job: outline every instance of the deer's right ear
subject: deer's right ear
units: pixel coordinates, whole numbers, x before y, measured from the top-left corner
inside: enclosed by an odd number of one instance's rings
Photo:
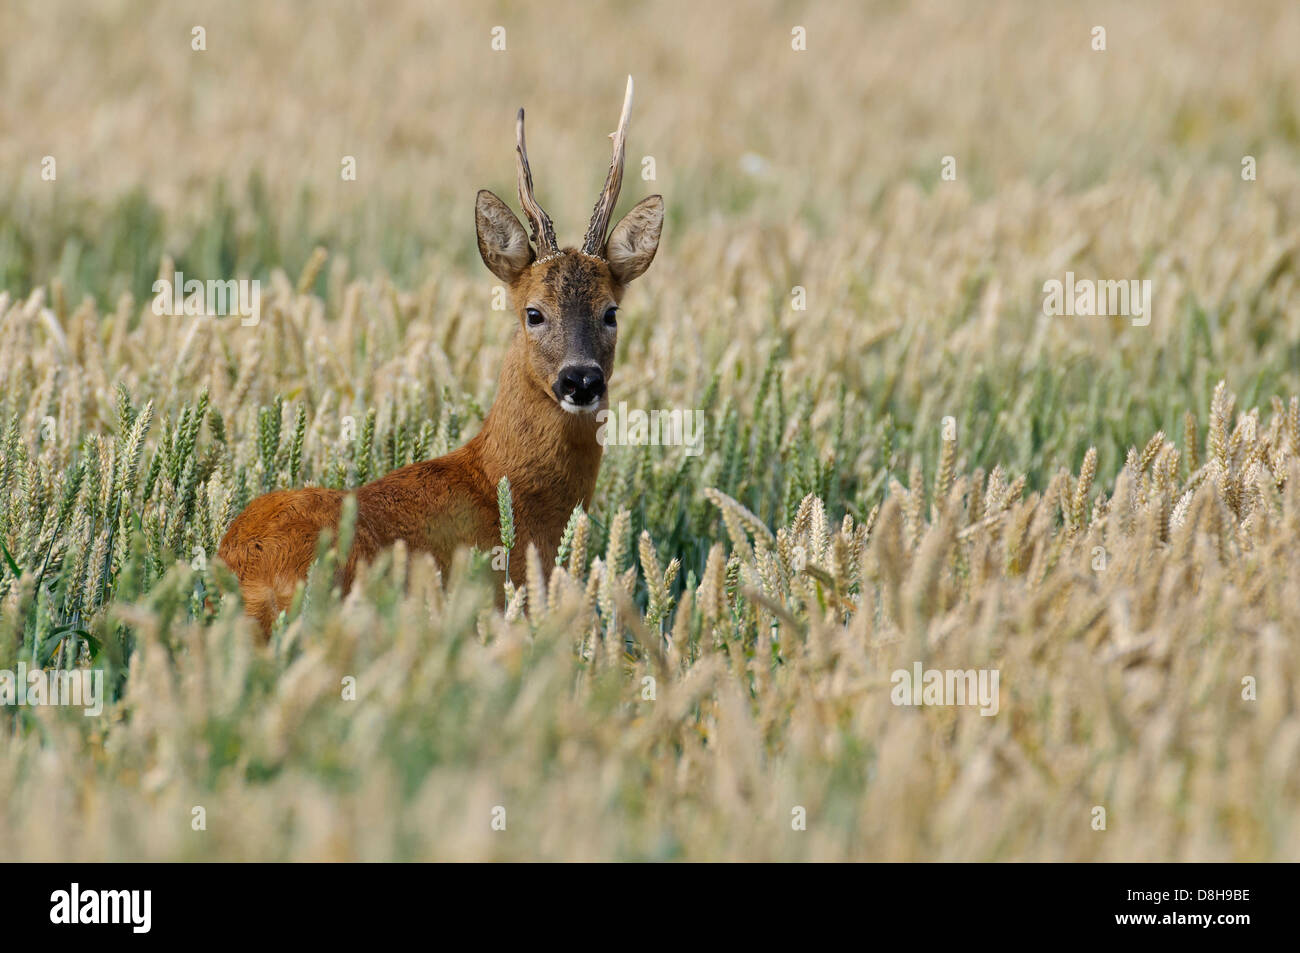
[[[614,228],[608,238],[604,255],[614,276],[620,283],[625,285],[645,272],[655,256],[660,239],[664,215],[664,204],[661,195],[652,195],[635,205]]]
[[[523,226],[505,203],[489,190],[480,190],[477,195],[475,213],[478,246],[483,262],[494,275],[511,284],[533,261],[535,256]]]

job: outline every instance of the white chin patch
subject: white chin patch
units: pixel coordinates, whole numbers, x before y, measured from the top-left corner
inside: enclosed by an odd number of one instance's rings
[[[590,414],[595,412],[599,405],[600,401],[596,400],[584,405],[578,405],[565,396],[560,402],[561,408],[567,412],[573,414]]]

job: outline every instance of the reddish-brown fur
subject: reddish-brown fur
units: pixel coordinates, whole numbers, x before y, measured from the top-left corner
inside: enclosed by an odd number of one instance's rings
[[[468,444],[445,456],[404,467],[358,489],[355,538],[341,581],[346,591],[358,565],[401,538],[411,551],[431,553],[445,568],[457,546],[475,546],[487,552],[500,542],[496,487],[503,475],[511,480],[518,552],[535,542],[548,572],[567,519],[577,503],[589,504],[601,460],[594,416],[567,414],[525,371],[520,331],[508,352],[498,395],[481,430]],[[253,500],[233,522],[222,540],[219,555],[239,577],[247,611],[267,634],[277,614],[286,607],[314,559],[320,531],[337,527],[345,493],[338,490],[308,488],[272,492]],[[512,580],[521,584],[524,559],[510,560]]]
[[[589,506],[602,457],[595,412],[566,412],[556,394],[558,372],[578,364],[602,369],[606,382],[612,371],[617,330],[608,321],[628,282],[643,272],[655,255],[664,211],[658,195],[640,202],[610,233],[602,257],[569,248],[560,253],[546,247],[540,261],[517,219],[495,195],[480,192],[476,212],[480,253],[490,269],[508,284],[520,325],[506,354],[497,397],[479,433],[458,450],[438,458],[406,466],[355,490],[357,505],[355,538],[340,580],[346,592],[358,566],[401,539],[412,552],[428,552],[445,568],[458,546],[474,546],[487,552],[499,543],[497,484],[504,475],[511,483],[518,553],[535,543],[548,573],[568,517],[578,503]],[[266,636],[312,565],[321,531],[336,532],[346,491],[317,488],[275,491],[253,500],[230,525],[217,554],[238,576],[246,608]],[[511,581],[522,584],[525,559],[509,560]],[[528,321],[530,310],[544,316],[536,327]],[[520,116],[520,161],[525,164]]]

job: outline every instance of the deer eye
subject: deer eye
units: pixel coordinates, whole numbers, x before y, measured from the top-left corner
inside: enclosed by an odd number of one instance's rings
[[[616,317],[617,307],[611,305],[604,314],[604,322],[606,326],[612,328],[617,326],[617,321]]]
[[[526,308],[526,315],[528,326],[539,326],[543,324],[545,320],[544,316],[538,309],[532,308]]]

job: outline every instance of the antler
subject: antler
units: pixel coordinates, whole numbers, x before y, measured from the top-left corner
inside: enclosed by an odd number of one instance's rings
[[[525,116],[524,109],[520,108],[517,117],[517,174],[519,195],[522,207],[530,223],[533,241],[539,258],[558,251],[554,227],[550,218],[534,197],[532,179],[526,150],[524,126]]]
[[[633,81],[629,74],[621,115],[617,130],[609,135],[613,142],[613,155],[611,165],[604,187],[593,211],[593,215],[585,237],[583,252],[592,255],[600,255],[603,251],[610,220],[618,198],[623,174],[626,135],[627,131],[633,94]]]

